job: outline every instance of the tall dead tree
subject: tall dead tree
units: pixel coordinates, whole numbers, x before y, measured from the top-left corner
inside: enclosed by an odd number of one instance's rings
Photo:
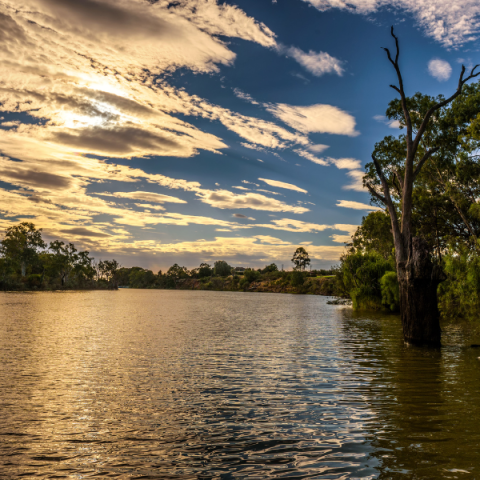
[[[401,317],[404,337],[407,342],[419,344],[440,345],[441,337],[437,299],[437,289],[441,276],[441,269],[433,264],[424,238],[412,236],[412,195],[415,180],[427,160],[440,149],[440,145],[424,150],[419,156],[419,148],[424,134],[434,113],[451,102],[462,93],[462,88],[467,81],[478,76],[480,72],[476,73],[477,64],[465,79],[465,67],[462,66],[457,89],[450,97],[434,105],[428,110],[420,123],[420,127],[415,132],[412,126],[411,112],[409,112],[401,73],[398,61],[400,52],[398,39],[392,26],[391,34],[395,41],[396,49],[395,59],[393,59],[389,49],[384,48],[391,63],[395,69],[399,85],[390,85],[400,96],[406,131],[406,156],[404,166],[404,176],[396,175],[397,186],[400,193],[401,215],[400,220],[390,194],[390,188],[379,161],[372,155],[373,162],[383,190],[383,195],[370,184],[366,184],[371,193],[386,206],[391,220],[395,249],[395,255],[399,287]]]

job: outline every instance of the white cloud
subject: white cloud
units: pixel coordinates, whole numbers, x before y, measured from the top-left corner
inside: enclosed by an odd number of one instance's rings
[[[309,193],[306,190],[291,184],[279,181],[261,178],[257,179],[266,183],[271,186],[281,188],[297,191],[303,193]]]
[[[352,183],[348,185],[341,187],[345,190],[352,190],[361,192],[365,192],[367,190],[363,185],[363,178],[365,174],[363,171],[359,170],[351,170],[347,172],[347,175],[353,179]]]
[[[280,258],[290,258],[297,245],[274,237],[262,235],[252,237],[216,237],[215,240],[201,240],[164,244],[149,242],[142,245],[138,242],[130,246],[138,250],[143,247],[146,251],[151,251],[155,250],[160,252],[180,254],[185,253],[199,253],[217,258],[222,258],[234,257],[241,255],[252,257],[258,257],[260,261],[266,261],[276,260]],[[324,246],[308,245],[308,252],[311,258],[337,261],[344,250],[344,246]],[[274,246],[276,248],[268,248],[268,245]]]
[[[266,109],[285,123],[298,131],[306,134],[316,132],[355,136],[359,134],[355,129],[356,122],[354,117],[348,113],[335,106],[319,104],[307,106],[294,106],[283,104],[271,105]]]
[[[325,166],[327,166],[329,163],[323,159],[320,159],[311,153],[305,150],[299,149],[295,149],[294,152],[303,157],[314,163]]]
[[[159,194],[151,192],[139,191],[133,192],[125,192],[103,193],[96,195],[112,196],[118,198],[124,198],[156,203],[179,203],[184,204],[188,202],[179,198],[167,195]]]
[[[383,123],[387,125],[391,128],[397,129],[401,127],[400,121],[396,120],[391,120],[386,117],[387,116],[381,115],[375,115],[373,118],[377,121],[381,123]]]
[[[479,38],[480,3],[476,0],[354,0],[303,0],[314,6],[321,11],[337,8],[360,14],[369,14],[380,10],[386,7],[392,7],[404,12],[412,13],[415,17],[418,24],[425,32],[429,36],[446,47],[459,47],[468,42],[474,41]]]
[[[201,190],[196,194],[202,202],[210,205],[216,208],[225,209],[232,209],[249,208],[255,210],[262,210],[276,212],[290,212],[300,214],[307,212],[310,209],[299,206],[291,206],[279,200],[267,197],[258,193],[250,192],[243,194],[239,194],[224,190]]]
[[[336,206],[339,207],[348,208],[358,210],[374,211],[378,210],[382,210],[381,208],[374,206],[369,205],[364,203],[346,200],[338,200]]]
[[[277,195],[284,196],[278,192],[274,192],[269,190],[263,189],[258,188],[257,190],[256,188],[256,191],[265,193],[275,195]]]
[[[328,159],[327,159],[329,163],[333,164],[339,169],[346,169],[351,170],[360,169],[362,165],[361,166],[361,161],[353,158],[341,158],[337,159],[329,157]]]
[[[333,242],[340,243],[348,243],[352,240],[350,235],[344,235],[334,234],[329,237],[331,238]]]
[[[245,219],[253,221],[257,220],[255,218],[246,216],[246,215],[236,213],[232,215],[233,217],[238,218]]]
[[[236,97],[237,96],[239,98],[248,102],[255,105],[259,105],[259,102],[255,101],[252,96],[244,92],[237,88],[234,88],[233,91]]]
[[[308,148],[311,151],[316,153],[320,153],[329,148],[329,146],[327,145],[319,144],[315,144],[313,145],[309,145]]]
[[[446,81],[450,78],[452,71],[452,67],[447,61],[439,59],[431,59],[428,64],[428,70],[431,76],[435,77],[438,81]]]
[[[290,47],[285,50],[287,55],[292,57],[309,72],[316,76],[321,76],[327,73],[335,73],[342,77],[344,70],[342,66],[343,62],[325,52],[319,52],[317,53],[311,50],[307,53],[296,47]]]

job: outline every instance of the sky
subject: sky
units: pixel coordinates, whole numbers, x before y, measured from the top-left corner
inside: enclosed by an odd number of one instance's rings
[[[381,47],[395,48],[389,29],[393,25],[400,42],[400,62],[407,94],[453,94],[463,62],[467,68],[479,61],[480,1],[472,0],[245,0],[221,2],[214,0],[0,0],[0,231],[22,221],[34,222],[48,241],[59,239],[90,251],[97,260],[115,258],[124,266],[139,266],[157,271],[176,263],[191,268],[223,259],[233,266],[261,267],[272,262],[289,269],[295,248],[304,245],[312,260],[312,268],[325,268],[337,264],[348,240],[366,214],[375,209],[362,185],[363,170],[377,141],[402,132],[384,116],[388,103],[397,93],[388,86],[396,82],[395,73]]]

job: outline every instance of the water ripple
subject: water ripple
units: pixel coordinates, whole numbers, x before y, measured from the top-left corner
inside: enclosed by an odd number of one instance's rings
[[[124,290],[117,292],[89,292],[0,294],[0,479],[90,478],[199,480],[262,479],[405,479],[474,478],[480,474],[480,361],[467,344],[480,341],[459,325],[445,328],[445,346],[441,351],[411,348],[403,344],[397,316],[354,314],[350,309],[328,305],[324,297],[216,292]]]

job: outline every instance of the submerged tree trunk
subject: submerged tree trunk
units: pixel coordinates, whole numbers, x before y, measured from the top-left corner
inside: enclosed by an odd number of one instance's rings
[[[401,316],[404,338],[407,342],[420,345],[440,346],[441,338],[440,318],[437,303],[437,288],[441,279],[440,270],[432,263],[425,239],[416,237],[412,239],[410,255],[408,260],[397,265],[397,271],[399,286]]]
[[[429,108],[418,125],[414,128],[408,106],[398,60],[400,52],[398,39],[391,27],[391,35],[395,39],[396,53],[394,59],[389,50],[385,48],[389,60],[394,67],[398,78],[398,86],[390,85],[399,94],[404,117],[406,152],[404,167],[405,171],[403,180],[395,169],[396,183],[401,199],[401,223],[397,215],[397,211],[390,194],[390,188],[382,167],[376,157],[372,155],[373,162],[382,186],[383,196],[378,192],[373,184],[365,183],[373,196],[386,206],[392,223],[400,299],[400,306],[404,337],[406,342],[439,346],[441,333],[437,298],[437,288],[441,279],[441,269],[433,265],[425,240],[418,237],[413,238],[412,214],[413,206],[413,190],[414,182],[425,163],[440,149],[440,144],[424,150],[422,156],[419,155],[419,147],[422,143],[422,138],[435,112],[449,104],[462,93],[463,86],[467,81],[480,75],[476,70],[479,65],[474,66],[469,75],[464,79],[465,67],[462,67],[457,89],[453,95],[440,101]]]

